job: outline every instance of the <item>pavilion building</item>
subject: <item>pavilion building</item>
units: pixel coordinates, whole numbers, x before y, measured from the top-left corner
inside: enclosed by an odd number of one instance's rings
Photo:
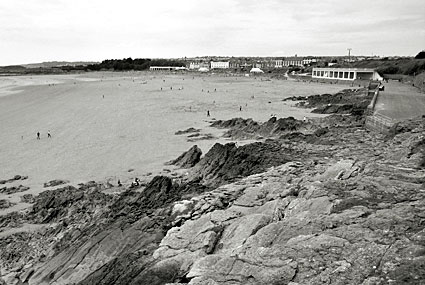
[[[382,81],[383,79],[375,69],[361,68],[334,68],[313,68],[312,74],[312,78],[322,79],[345,80],[371,80]]]

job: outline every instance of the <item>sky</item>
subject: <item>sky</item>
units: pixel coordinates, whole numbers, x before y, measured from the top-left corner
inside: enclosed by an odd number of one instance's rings
[[[8,65],[52,61],[98,61],[115,58],[174,58],[200,56],[293,56],[347,55],[350,47],[352,55],[370,55],[389,56],[394,55],[413,56],[425,48],[425,0],[207,0],[122,0],[118,1],[102,0],[0,0],[0,65]]]

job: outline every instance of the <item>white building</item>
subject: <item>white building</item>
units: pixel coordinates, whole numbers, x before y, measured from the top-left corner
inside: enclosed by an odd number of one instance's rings
[[[297,66],[302,67],[304,66],[303,62],[303,58],[301,57],[288,57],[283,60],[283,66],[287,66],[285,67],[292,66]]]
[[[170,71],[175,69],[175,67],[169,66],[152,66],[148,69],[150,69],[150,71],[162,71],[167,70],[165,71]]]
[[[193,61],[189,63],[189,69],[193,70],[194,69],[198,69],[203,67],[205,68],[209,68],[209,64],[208,62],[198,61]]]
[[[283,60],[275,60],[275,68],[282,68],[283,66]]]
[[[190,62],[189,65],[189,69],[198,69],[202,66],[200,66],[200,62]]]
[[[310,65],[312,63],[316,63],[318,59],[314,58],[306,58],[300,57],[294,56],[296,57],[290,57],[283,59],[275,60],[275,68],[279,68],[293,66],[297,66],[302,67],[306,65]]]
[[[317,59],[315,58],[305,58],[302,60],[303,62],[304,67],[306,65],[310,65],[312,63],[317,63]]]
[[[217,62],[211,61],[210,64],[210,68],[213,69],[226,69],[230,68],[230,63],[229,61]]]
[[[312,78],[330,79],[345,80],[375,80],[382,81],[383,79],[376,70],[372,69],[364,68],[313,68],[312,74]]]
[[[186,70],[186,67],[182,66],[183,67],[167,66],[152,66],[148,69],[151,71],[164,71],[181,70]]]

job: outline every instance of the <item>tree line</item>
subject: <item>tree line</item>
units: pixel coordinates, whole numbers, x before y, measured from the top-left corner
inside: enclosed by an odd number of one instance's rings
[[[87,65],[85,69],[94,71],[105,70],[114,70],[118,71],[129,70],[144,70],[149,69],[150,66],[172,66],[177,67],[186,66],[185,62],[177,60],[161,59],[147,59],[139,58],[135,59],[129,58],[124,59],[109,59],[105,60],[100,63]]]

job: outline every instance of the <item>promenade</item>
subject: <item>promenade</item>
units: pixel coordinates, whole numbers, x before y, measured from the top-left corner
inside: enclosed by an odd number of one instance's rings
[[[395,121],[401,121],[423,115],[425,115],[425,93],[420,93],[418,89],[412,86],[394,81],[389,81],[388,83],[384,83],[385,89],[384,91],[380,91],[377,102],[375,106],[375,114],[385,115]]]

